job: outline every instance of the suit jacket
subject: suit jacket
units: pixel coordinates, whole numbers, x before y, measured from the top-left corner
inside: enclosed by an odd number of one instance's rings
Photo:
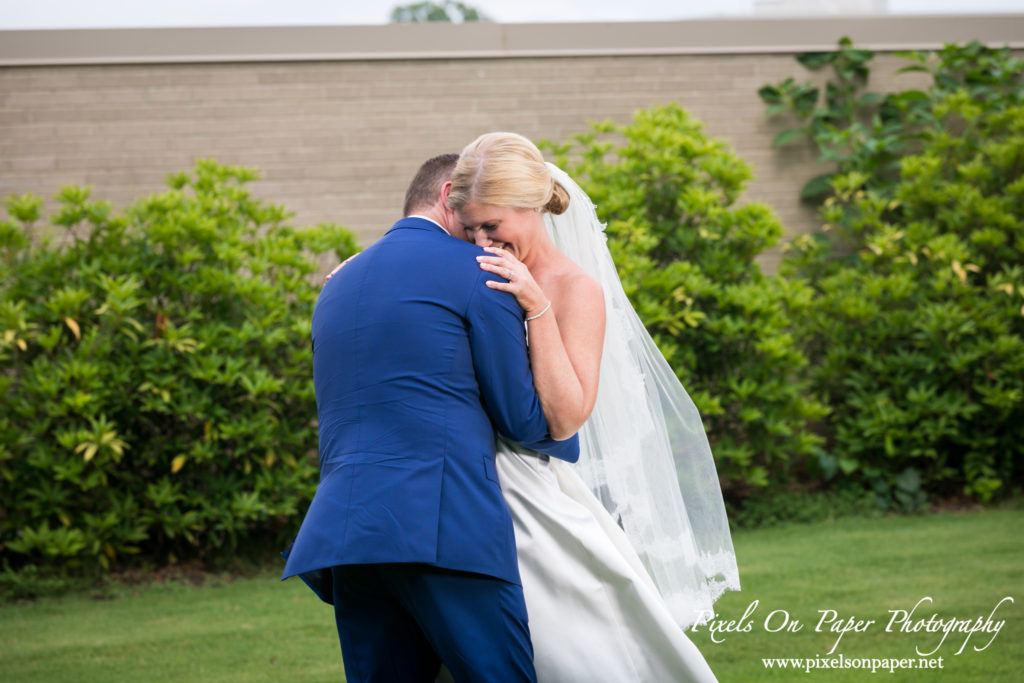
[[[512,295],[488,288],[484,281],[498,278],[480,269],[475,258],[485,251],[450,236],[438,225],[422,218],[404,218],[381,239],[350,262],[324,285],[312,319],[313,370],[319,421],[320,484],[287,559],[284,578],[302,573],[310,583],[310,571],[346,564],[413,562],[484,574],[519,584],[512,522],[501,493],[495,468],[495,431],[530,448],[574,463],[579,454],[577,439],[552,442],[533,383],[526,352],[522,312]]]

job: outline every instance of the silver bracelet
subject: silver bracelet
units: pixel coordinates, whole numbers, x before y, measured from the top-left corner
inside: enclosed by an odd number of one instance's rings
[[[536,319],[542,316],[548,311],[551,306],[550,299],[546,306],[537,314],[526,318],[525,321],[528,322]]]

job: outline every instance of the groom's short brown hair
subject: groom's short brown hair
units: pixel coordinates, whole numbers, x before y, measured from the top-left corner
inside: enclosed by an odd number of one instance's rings
[[[407,216],[418,210],[425,209],[433,205],[436,201],[443,184],[449,180],[460,156],[454,153],[436,155],[423,163],[412,180],[406,192],[403,210],[403,215]]]

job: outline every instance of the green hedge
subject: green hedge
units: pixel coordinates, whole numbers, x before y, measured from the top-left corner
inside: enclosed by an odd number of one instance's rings
[[[1005,50],[951,45],[936,53],[903,53],[910,63],[903,71],[927,72],[933,78],[930,88],[882,95],[863,91],[872,52],[854,49],[845,39],[837,52],[799,57],[808,68],[834,67],[823,98],[816,88],[790,80],[761,90],[772,111],[794,113],[825,159],[837,163],[823,190],[812,182],[803,193],[820,205],[825,231],[796,239],[783,271],[814,288],[815,297],[797,321],[805,336],[815,390],[828,398],[828,452],[819,459],[821,474],[829,480],[851,479],[869,486],[883,506],[892,503],[913,511],[931,497],[966,495],[984,501],[1012,492],[1024,469],[1024,64]]]
[[[113,566],[134,558],[157,563],[195,557],[225,559],[241,544],[270,535],[283,542],[311,498],[316,482],[315,403],[311,384],[310,313],[319,289],[317,254],[330,250],[340,259],[355,251],[353,236],[337,226],[291,229],[284,209],[253,199],[244,185],[257,176],[252,170],[200,161],[193,173],[171,176],[168,191],[142,199],[117,216],[108,203],[91,201],[87,188],[67,187],[58,196],[61,205],[46,236],[36,234],[41,201],[31,195],[7,199],[9,220],[0,223],[0,327],[0,554],[11,571],[37,564],[85,569]]]

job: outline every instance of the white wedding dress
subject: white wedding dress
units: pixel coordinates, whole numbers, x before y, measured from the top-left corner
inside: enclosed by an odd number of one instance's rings
[[[704,658],[674,619],[625,535],[569,463],[528,452],[516,452],[514,445],[500,442],[497,457],[497,467],[504,496],[513,517],[520,570],[539,683],[572,682],[600,683],[716,681]]]

